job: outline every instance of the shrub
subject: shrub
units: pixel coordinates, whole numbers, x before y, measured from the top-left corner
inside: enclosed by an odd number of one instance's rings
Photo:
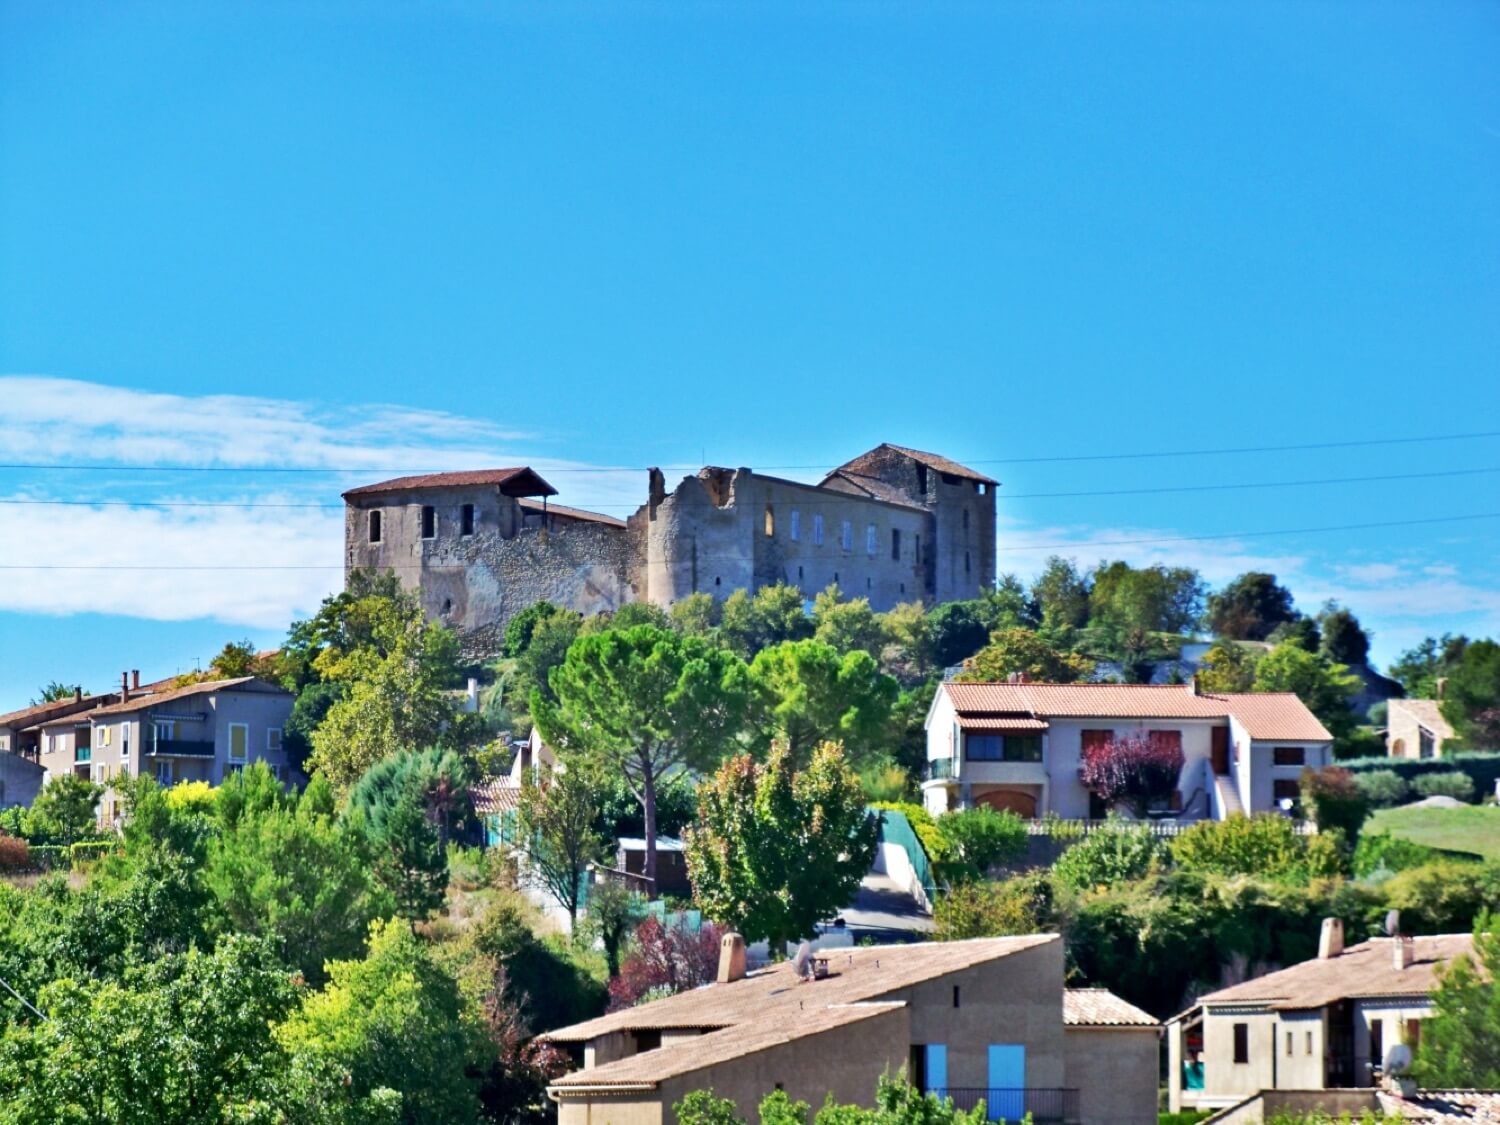
[[[1171,840],[1170,850],[1177,864],[1187,871],[1231,876],[1242,875],[1282,878],[1302,870],[1305,865],[1305,845],[1291,820],[1278,814],[1259,814],[1253,817],[1234,816],[1222,821],[1201,821]]]
[[[1412,933],[1453,933],[1471,930],[1479,911],[1500,901],[1500,862],[1475,863],[1458,860],[1444,860],[1398,873],[1379,887],[1386,907],[1401,910],[1402,931]]]
[[[1350,842],[1355,841],[1370,810],[1369,804],[1357,785],[1351,772],[1342,767],[1327,767],[1320,769],[1304,769],[1301,776],[1301,789],[1304,806],[1311,811],[1313,820],[1320,830],[1339,829]]]
[[[1407,798],[1411,789],[1410,783],[1393,769],[1363,771],[1352,776],[1361,793],[1373,808],[1390,807],[1403,803]]]
[[[1060,884],[1074,890],[1083,890],[1091,887],[1106,886],[1145,875],[1152,866],[1167,858],[1167,849],[1161,840],[1145,827],[1133,827],[1122,821],[1091,833],[1079,843],[1069,848],[1053,865],[1053,875]]]
[[[981,937],[1029,934],[1044,930],[1052,920],[1054,892],[1045,873],[1035,872],[999,882],[972,882],[957,887],[940,897],[934,908],[935,939],[945,941]]]
[[[1474,781],[1466,774],[1458,771],[1449,772],[1424,774],[1416,778],[1412,784],[1413,789],[1422,797],[1444,796],[1472,803],[1475,793]]]
[[[25,840],[13,835],[0,835],[0,873],[16,873],[30,870],[33,862],[30,855],[30,850]]]
[[[717,971],[722,934],[716,926],[705,922],[696,932],[682,920],[668,927],[655,917],[648,917],[639,924],[619,973],[608,985],[610,1010],[628,1008],[644,1001],[696,988],[713,980]]]
[[[1355,850],[1352,863],[1354,876],[1364,878],[1382,871],[1390,873],[1406,870],[1446,859],[1453,859],[1452,855],[1385,832],[1373,832],[1362,835]]]
[[[1027,831],[1020,817],[1011,811],[1000,812],[985,806],[947,813],[937,820],[937,830],[945,845],[945,856],[938,866],[941,877],[954,882],[970,881],[981,878],[994,866],[1020,857],[1026,851]]]
[[[1086,788],[1109,805],[1124,803],[1139,816],[1144,816],[1153,803],[1166,800],[1175,788],[1184,763],[1184,756],[1180,747],[1151,739],[1149,732],[1132,732],[1111,739],[1102,745],[1085,751],[1080,777]]]
[[[1478,793],[1493,793],[1500,776],[1500,753],[1465,752],[1445,755],[1440,759],[1394,758],[1383,756],[1341,761],[1340,765],[1357,774],[1377,770],[1391,770],[1409,781],[1425,774],[1458,771],[1470,776]]]

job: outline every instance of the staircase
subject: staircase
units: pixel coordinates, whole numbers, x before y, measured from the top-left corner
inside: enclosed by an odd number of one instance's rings
[[[1232,777],[1226,774],[1215,774],[1213,778],[1216,798],[1216,807],[1221,813],[1221,820],[1237,814],[1244,815],[1245,811]]]

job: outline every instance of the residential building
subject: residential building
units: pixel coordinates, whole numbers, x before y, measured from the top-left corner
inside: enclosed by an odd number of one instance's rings
[[[1063,946],[1057,934],[840,949],[816,955],[808,977],[799,977],[794,961],[746,973],[743,942],[729,934],[716,983],[549,1033],[545,1039],[569,1049],[580,1066],[548,1088],[559,1109],[559,1125],[669,1125],[674,1104],[696,1089],[711,1089],[751,1120],[761,1099],[776,1089],[818,1107],[828,1095],[841,1102],[870,1105],[880,1076],[904,1072],[915,1085],[969,1107],[984,1099],[992,1117],[1090,1125],[1151,1125],[1156,1119],[1159,1026],[1153,1018],[1105,991],[1070,992],[1063,987]]]
[[[1387,748],[1389,756],[1400,758],[1432,759],[1442,757],[1444,744],[1455,736],[1455,731],[1440,712],[1440,701],[1432,699],[1392,699],[1388,701],[1387,724]]]
[[[1318,957],[1209,994],[1167,1024],[1170,1108],[1208,1109],[1228,1106],[1266,1090],[1306,1091],[1378,1086],[1386,1053],[1398,1042],[1414,1047],[1420,1042],[1422,1021],[1430,1016],[1440,968],[1455,957],[1473,953],[1471,934],[1378,938],[1345,948],[1341,921],[1325,919]]]
[[[643,600],[665,608],[696,592],[725,598],[735,591],[788,582],[811,597],[832,583],[883,611],[902,601],[938,602],[975,596],[995,583],[995,480],[942,456],[886,443],[836,468],[815,485],[742,469],[707,466],[669,490],[659,468],[648,471],[646,502],[626,519],[552,504],[556,489],[528,466],[410,476],[354,488],[345,493],[345,570],[391,570],[420,597],[428,616],[453,626],[471,655],[496,655],[509,618],[540,599],[588,614]]]
[[[29,757],[8,751],[0,750],[0,809],[17,806],[29,807],[39,793],[45,779],[45,771],[40,765]]]
[[[942,683],[926,716],[928,772],[922,784],[925,806],[934,813],[982,805],[1037,818],[1049,813],[1072,819],[1098,818],[1106,812],[1079,779],[1085,751],[1128,732],[1145,732],[1150,739],[1181,749],[1185,759],[1176,790],[1161,812],[1187,819],[1222,819],[1232,814],[1271,811],[1298,799],[1298,781],[1304,767],[1320,767],[1332,761],[1332,736],[1293,693],[1214,694],[1200,691],[1194,680],[1185,685],[1056,684],[1019,681],[1004,683]]]
[[[1275,1090],[1261,1091],[1205,1119],[1205,1125],[1253,1125],[1316,1114],[1356,1122],[1384,1115],[1378,1119],[1410,1125],[1495,1125],[1500,1122],[1500,1092],[1468,1089],[1452,1090],[1416,1089],[1408,1084],[1391,1084],[1389,1088],[1293,1091]]]
[[[41,747],[41,725],[50,720],[119,700],[117,695],[94,696],[84,694],[81,689],[75,689],[74,693],[62,699],[45,702],[0,715],[0,752],[9,752],[34,761],[39,759]]]

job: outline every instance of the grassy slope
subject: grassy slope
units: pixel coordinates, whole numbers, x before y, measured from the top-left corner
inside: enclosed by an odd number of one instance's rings
[[[1480,855],[1487,859],[1500,860],[1500,806],[1467,806],[1453,809],[1415,808],[1396,808],[1379,810],[1373,815],[1367,828],[1386,831],[1425,846]]]

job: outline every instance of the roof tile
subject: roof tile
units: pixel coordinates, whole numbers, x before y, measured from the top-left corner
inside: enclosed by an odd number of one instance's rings
[[[434,488],[495,485],[503,486],[525,475],[530,475],[541,488],[527,494],[556,495],[556,490],[529,467],[519,466],[491,469],[443,472],[405,476],[354,488],[342,493],[345,499],[376,494]]]

